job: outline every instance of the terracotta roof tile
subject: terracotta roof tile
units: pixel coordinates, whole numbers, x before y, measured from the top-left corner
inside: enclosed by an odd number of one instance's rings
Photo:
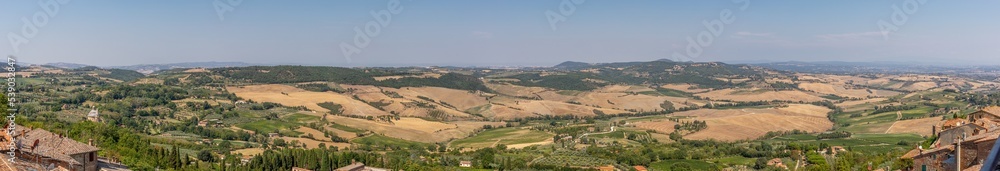
[[[1000,106],[988,106],[990,107],[986,107],[981,110],[982,111],[989,113],[996,116],[1000,116]]]
[[[76,141],[67,137],[52,133],[42,129],[33,129],[23,135],[19,135],[17,140],[22,151],[49,157],[61,161],[73,164],[81,164],[71,157],[71,155],[98,151],[99,149],[95,147],[82,143]],[[39,144],[32,149],[32,147],[37,140]],[[19,133],[21,131],[14,131]]]

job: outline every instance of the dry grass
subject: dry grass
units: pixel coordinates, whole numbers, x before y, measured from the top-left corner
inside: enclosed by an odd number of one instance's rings
[[[771,101],[775,100],[790,101],[799,101],[812,102],[825,100],[825,99],[812,94],[807,93],[800,91],[784,90],[786,91],[775,91],[755,89],[722,89],[699,94],[696,96],[707,97],[712,99],[721,100],[744,101]]]
[[[192,68],[194,69],[189,69],[182,72],[186,73],[205,73],[210,72],[206,69],[204,68]]]
[[[545,145],[554,143],[553,139],[545,139],[547,140],[541,142],[527,143],[517,144],[505,145],[509,148],[515,149],[519,149],[530,146],[537,145]]]
[[[669,134],[670,133],[675,131],[674,126],[678,123],[667,120],[662,120],[658,121],[644,122],[635,123],[634,125],[638,128],[646,130],[653,130],[659,133]]]
[[[232,151],[233,154],[243,154],[243,156],[255,156],[260,154],[264,152],[265,150],[261,148],[248,148],[244,149],[236,150]]]
[[[701,93],[709,91],[709,89],[690,89],[695,85],[685,84],[668,84],[666,85],[662,85],[661,88],[673,89],[690,93]]]
[[[540,87],[527,87],[508,84],[497,84],[487,83],[486,86],[500,94],[508,95],[512,96],[531,97],[537,93],[546,91],[550,91],[549,89]]]
[[[866,89],[849,89],[844,87],[844,85],[838,85],[823,83],[802,83],[798,85],[798,87],[805,90],[823,94],[831,94],[843,97],[861,98],[874,97],[886,97],[893,96],[901,94],[901,93],[893,91],[884,90]]]
[[[313,138],[320,139],[327,139],[324,137],[324,133],[318,130],[307,127],[299,127],[299,128],[295,130],[295,131],[303,133],[303,135],[309,135],[311,134]]]
[[[934,82],[919,82],[903,88],[905,89],[903,90],[919,91],[932,89],[938,87],[938,84]]]
[[[889,99],[885,98],[873,98],[871,99],[860,100],[852,101],[846,101],[841,103],[837,103],[836,105],[837,107],[846,108],[853,106],[865,104],[876,103],[878,103]]]
[[[912,133],[925,136],[928,136],[932,134],[932,126],[935,126],[941,123],[942,121],[940,117],[931,117],[927,118],[915,119],[908,120],[904,120],[895,122],[885,133]]]
[[[341,149],[345,148],[350,147],[350,143],[338,143],[330,141],[319,141],[311,139],[306,138],[284,137],[280,137],[280,139],[282,139],[287,143],[291,144],[293,140],[305,144],[305,148],[307,149],[311,149],[318,148],[320,143],[324,143],[327,147],[335,146]]]
[[[269,84],[265,85],[239,86],[231,86],[227,87],[228,91],[236,94],[237,96],[259,102],[272,102],[281,104],[287,106],[304,106],[310,110],[322,112],[330,111],[317,105],[318,103],[331,102],[342,105],[344,109],[343,113],[348,115],[369,116],[373,116],[390,115],[387,112],[377,109],[357,100],[352,99],[350,96],[331,92],[313,92],[307,91],[286,85],[276,84]]]
[[[585,93],[575,100],[578,102],[588,105],[599,106],[603,108],[631,109],[635,109],[641,111],[653,111],[664,110],[661,106],[662,103],[669,100],[673,103],[678,105],[683,103],[683,98],[661,96],[639,95],[631,95],[624,93]],[[674,102],[679,101],[681,102]]]
[[[478,106],[488,104],[485,98],[465,90],[460,90],[436,87],[426,87],[412,88],[408,87],[399,90],[398,93],[404,96],[416,98],[418,96],[428,97],[452,105],[460,110],[464,110]]]
[[[743,109],[721,110],[706,109],[676,113],[673,115],[680,116],[695,116],[693,119],[706,121],[708,125],[707,129],[691,134],[684,136],[689,139],[713,139],[727,141],[751,139],[757,138],[765,134],[770,131],[780,131],[801,130],[811,132],[821,132],[832,128],[833,124],[826,118],[826,114],[831,110],[822,107],[810,105],[789,105],[791,106],[777,109],[772,108],[768,109]]]
[[[499,118],[513,118],[534,116],[543,115],[566,115],[589,116],[596,116],[595,110],[611,115],[612,114],[627,113],[627,111],[614,109],[602,108],[558,102],[553,101],[537,100],[508,99],[495,101],[495,103],[502,104],[504,106],[495,105],[490,109],[494,117]]]
[[[136,85],[143,84],[163,84],[164,81],[160,79],[154,78],[141,78],[137,80],[136,80],[134,84]]]
[[[453,139],[466,137],[476,130],[480,129],[485,125],[491,125],[498,126],[504,123],[496,122],[484,122],[462,121],[448,123],[428,121],[416,118],[403,118],[398,121],[394,121],[394,124],[391,123],[377,122],[367,120],[343,117],[339,116],[328,116],[328,120],[345,126],[367,130],[387,136],[412,141],[433,143],[434,142],[444,142]]]
[[[388,106],[381,107],[386,111],[396,112],[402,116],[421,117],[427,117],[429,112],[433,110],[439,110],[444,111],[448,116],[465,117],[471,117],[466,113],[461,112],[465,106],[459,107],[451,102],[460,103],[466,101],[473,101],[470,103],[462,103],[462,105],[469,105],[477,103],[481,99],[481,105],[488,104],[483,97],[478,97],[466,91],[443,88],[404,88],[400,89],[370,86],[368,85],[343,85],[344,88],[356,89],[353,94],[366,101],[375,102],[387,103]],[[415,106],[413,102],[421,102],[435,104],[435,108],[423,108]],[[398,98],[390,97],[381,91],[394,92],[404,97]],[[455,110],[436,103],[441,101],[456,106]],[[431,89],[433,92],[422,93],[411,91],[415,89]],[[427,94],[433,94],[440,92],[448,92],[443,95],[425,96]],[[423,96],[433,99],[436,102],[431,102],[418,97]],[[445,100],[435,98],[439,96]]]
[[[382,81],[392,79],[411,78],[439,78],[443,75],[436,73],[423,73],[425,74],[417,75],[395,76],[388,76],[378,77],[374,77],[374,79],[378,81]]]
[[[350,140],[356,138],[357,138],[357,134],[353,132],[350,132],[334,128],[328,126],[324,128],[325,130],[333,132],[337,136]]]

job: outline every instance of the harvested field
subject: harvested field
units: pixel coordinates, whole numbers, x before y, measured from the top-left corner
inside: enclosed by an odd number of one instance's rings
[[[378,77],[374,77],[374,79],[378,81],[382,81],[392,79],[411,78],[440,78],[441,76],[441,74],[435,73],[425,73],[423,74],[419,75],[415,75],[395,76],[388,76]]]
[[[904,120],[895,122],[885,133],[912,133],[925,136],[930,136],[932,133],[932,127],[942,123],[941,117],[930,117],[928,118],[914,119],[908,120]]]
[[[512,128],[501,128],[499,129],[495,129],[482,132],[472,137],[454,141],[451,144],[452,147],[463,147],[476,149],[480,148],[493,147],[499,144],[503,144],[508,146],[515,145],[515,148],[519,148],[536,145],[551,143],[553,134],[545,132],[526,129]]]
[[[918,82],[903,88],[905,90],[917,91],[926,90],[932,89],[938,87],[938,84],[934,82]]]
[[[484,122],[462,121],[448,123],[429,121],[417,118],[403,118],[393,123],[377,122],[368,120],[336,116],[328,116],[328,120],[344,126],[372,131],[387,136],[406,140],[431,143],[434,142],[443,142],[467,136],[476,130],[481,129],[485,125],[491,125],[498,126],[504,124],[499,122]]]
[[[725,89],[721,90],[717,90],[699,94],[697,96],[705,97],[717,100],[747,101],[771,101],[775,100],[790,101],[799,101],[812,102],[825,100],[824,98],[800,91],[794,91],[790,90],[782,91],[776,91],[756,89]]]
[[[833,124],[826,118],[826,114],[831,110],[822,107],[810,105],[791,105],[787,107],[776,109],[772,108],[766,109],[741,109],[723,110],[705,109],[675,113],[674,116],[693,116],[692,120],[702,120],[707,122],[708,128],[704,130],[684,136],[685,138],[702,140],[707,139],[713,139],[727,141],[750,139],[758,138],[770,131],[780,131],[801,130],[811,132],[821,132],[832,128]]]
[[[586,105],[597,106],[604,108],[631,109],[642,111],[656,111],[663,110],[661,104],[665,101],[671,100],[672,103],[676,104],[680,104],[684,102],[684,98],[680,98],[663,96],[654,96],[639,94],[641,95],[631,95],[624,93],[585,93],[585,94],[574,100]],[[679,101],[681,102],[674,102]]]
[[[491,108],[492,112],[489,112],[496,118],[511,118],[528,117],[542,115],[567,115],[590,116],[594,116],[598,115],[593,111],[600,111],[609,115],[623,113],[627,113],[627,111],[604,108],[599,108],[581,105],[550,101],[538,100],[530,100],[509,99],[493,102],[496,104],[503,104],[501,105],[493,105]]]
[[[442,110],[446,115],[460,117],[471,117],[467,113],[463,113],[459,106],[446,101],[444,102],[455,106],[460,109],[455,109],[446,107],[442,104],[437,104],[443,99],[435,99],[434,97],[424,96],[424,94],[410,90],[413,89],[432,89],[444,92],[448,95],[454,95],[460,97],[451,97],[445,96],[444,98],[451,100],[456,99],[462,99],[469,98],[467,91],[457,90],[442,88],[406,88],[400,89],[379,87],[364,85],[343,85],[344,88],[356,89],[352,93],[365,101],[383,103],[387,105],[381,107],[386,111],[395,112],[402,116],[419,117],[428,117],[428,113],[433,110]],[[432,104],[436,107],[420,107],[414,104],[418,102]],[[482,99],[483,104],[487,104],[484,98],[478,97],[473,99],[468,99],[471,101]],[[429,101],[419,98],[421,96],[434,100],[434,102]],[[395,93],[394,98],[387,95]],[[454,93],[465,93],[465,95],[458,95]],[[469,103],[461,103],[466,106]],[[460,103],[463,101],[459,101],[455,103]]]
[[[255,156],[260,154],[264,152],[264,149],[260,148],[247,148],[245,149],[241,149],[232,151],[233,154],[243,154],[243,156]]]
[[[349,85],[342,85],[343,88],[348,89],[354,89],[352,94],[365,101],[371,102],[386,103],[389,105],[381,107],[387,111],[394,111],[399,113],[403,116],[424,116],[422,115],[415,115],[415,112],[408,112],[408,107],[403,104],[413,103],[414,101],[404,97],[391,97],[381,92],[385,89],[373,86]]]
[[[308,127],[306,127],[302,126],[304,127],[300,127],[297,129],[295,131],[303,133],[302,135],[310,135],[310,134],[314,137],[312,138],[321,139],[326,139],[328,138],[324,137],[324,133],[318,130],[313,129]]]
[[[306,138],[284,137],[280,137],[280,139],[282,139],[287,143],[291,144],[293,141],[297,141],[300,143],[305,144],[305,148],[307,149],[311,149],[318,148],[320,143],[323,143],[328,147],[334,146],[343,149],[351,146],[350,145],[349,143],[338,143],[330,141],[319,141],[311,139]]]
[[[901,94],[901,93],[893,91],[884,90],[866,89],[848,89],[841,85],[837,85],[822,83],[802,83],[798,85],[798,87],[805,90],[823,94],[831,94],[844,97],[860,98],[875,97],[884,97],[893,96]]]
[[[545,145],[554,143],[554,141],[550,138],[548,138],[543,141],[540,142],[528,143],[517,144],[505,145],[509,148],[515,149],[519,149],[531,146],[538,145]]]
[[[353,99],[349,96],[330,92],[316,92],[306,91],[292,86],[277,84],[270,84],[266,85],[238,86],[231,86],[227,87],[228,91],[236,94],[237,96],[259,102],[272,102],[281,104],[287,106],[304,106],[311,110],[322,112],[329,112],[329,110],[318,105],[318,103],[331,102],[342,105],[344,109],[343,113],[348,115],[367,116],[375,116],[390,115],[387,112],[377,109],[362,102]]]
[[[878,103],[889,99],[885,98],[873,98],[871,99],[862,100],[852,101],[847,101],[840,103],[836,104],[837,107],[846,108],[847,108],[858,105],[867,104],[871,104]]]
[[[335,134],[340,137],[350,140],[356,138],[357,138],[357,133],[350,132],[338,129],[328,126],[324,128],[325,130],[333,132]]]
[[[593,92],[606,93],[614,93],[633,92],[655,91],[656,90],[647,87],[641,86],[619,85],[608,85],[610,86],[605,86],[595,90],[593,90]]]
[[[486,86],[500,94],[508,95],[512,96],[529,97],[534,96],[534,94],[539,92],[548,91],[549,89],[541,87],[530,87],[520,86],[508,84],[495,84],[487,83]]]
[[[183,71],[185,73],[205,73],[210,72],[206,69],[202,68],[194,68],[190,69]]]
[[[659,133],[667,134],[671,133],[675,130],[673,126],[677,124],[678,123],[667,120],[662,120],[658,121],[644,122],[635,123],[634,125],[638,128],[646,130],[653,130]]]
[[[416,98],[420,96],[428,97],[432,99],[452,105],[460,110],[466,110],[478,106],[488,104],[485,98],[465,90],[460,90],[436,87],[421,87],[417,88],[411,87],[405,87],[396,92],[402,95],[408,97]]]
[[[662,85],[661,88],[665,88],[670,89],[682,91],[690,93],[703,93],[709,91],[709,89],[701,89],[693,88],[691,87],[696,87],[695,85],[685,84],[669,84],[665,85]]]
[[[160,79],[154,78],[141,78],[137,80],[132,84],[138,85],[139,84],[156,84],[158,85],[163,84],[164,81]]]

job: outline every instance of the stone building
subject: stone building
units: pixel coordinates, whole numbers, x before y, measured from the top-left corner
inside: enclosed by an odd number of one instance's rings
[[[993,106],[984,108],[976,112],[969,114],[967,118],[963,120],[947,120],[939,127],[943,130],[937,132],[936,127],[932,128],[936,132],[937,139],[927,150],[920,147],[906,154],[901,158],[912,158],[914,164],[912,170],[958,170],[974,168],[979,168],[988,156],[998,136],[1000,136],[1000,131],[997,131],[1000,126],[1000,107]]]
[[[15,125],[14,131],[8,131],[5,127],[0,133],[0,146],[5,148],[0,148],[0,152],[5,155],[9,152],[8,146],[12,145],[16,145],[15,155],[17,162],[11,162],[4,160],[0,164],[0,168],[16,170],[58,170],[73,171],[128,170],[126,166],[101,159],[96,153],[100,150],[93,145],[93,140],[89,140],[87,144],[81,143],[67,137],[41,129],[37,129]]]
[[[97,109],[93,109],[88,113],[87,118],[88,120],[94,122],[100,122],[101,120],[99,115],[99,111]]]

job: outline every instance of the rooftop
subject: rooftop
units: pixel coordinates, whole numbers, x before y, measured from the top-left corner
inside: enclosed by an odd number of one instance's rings
[[[90,111],[87,116],[90,117],[98,117],[99,113],[98,110],[94,109]]]
[[[32,129],[21,127],[19,127],[15,130],[22,130],[26,132],[22,135],[14,135],[18,137],[18,144],[22,151],[48,157],[72,164],[81,164],[70,156],[72,155],[84,153],[95,152],[99,150],[98,148],[82,143],[76,141],[70,138],[41,129]],[[15,131],[15,134],[22,132],[20,131]]]

